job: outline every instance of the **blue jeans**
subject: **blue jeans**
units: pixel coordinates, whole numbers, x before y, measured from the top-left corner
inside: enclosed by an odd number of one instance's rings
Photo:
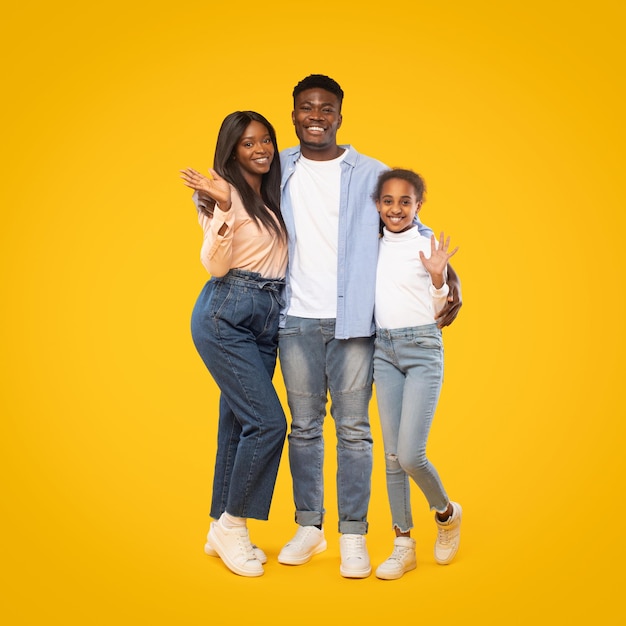
[[[339,527],[339,533],[367,534],[367,517],[371,488],[372,456],[372,441],[368,412],[368,407],[372,392],[373,337],[335,340],[335,319],[309,319],[287,316],[285,328],[279,330],[279,349],[281,368],[286,387],[292,419],[289,441],[289,456],[296,512],[295,521],[302,526],[323,524],[324,515],[323,471],[324,451],[323,427],[329,391],[331,400],[331,414],[334,419],[337,439],[337,484]]]
[[[425,495],[431,509],[441,512],[445,511],[449,501],[437,472],[426,456],[427,440],[438,400],[443,379],[443,344],[441,331],[435,324],[393,330],[377,329],[375,343],[374,366],[374,377],[385,452],[387,488],[393,526],[405,533],[413,527],[410,498],[409,477],[413,479]]]
[[[218,433],[211,511],[211,516],[217,518],[225,511],[234,516],[267,520],[286,433],[286,417],[272,382],[276,363],[278,322],[282,301],[283,280],[262,278],[258,273],[232,269],[225,277],[209,279],[198,298],[192,314],[191,329],[195,346],[220,390]]]

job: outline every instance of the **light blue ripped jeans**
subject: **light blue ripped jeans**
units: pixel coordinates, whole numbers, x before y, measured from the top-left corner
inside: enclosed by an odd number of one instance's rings
[[[449,500],[436,470],[426,456],[427,440],[437,404],[443,379],[443,344],[441,331],[435,323],[421,326],[396,329],[377,329],[374,358],[374,377],[385,452],[387,489],[392,518],[393,527],[405,533],[413,527],[410,498],[409,476],[423,492],[432,511],[444,512],[447,507]]]

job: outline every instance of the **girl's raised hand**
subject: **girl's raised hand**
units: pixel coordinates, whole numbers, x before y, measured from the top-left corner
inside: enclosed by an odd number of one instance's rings
[[[219,206],[222,211],[228,211],[231,206],[231,193],[230,186],[227,181],[220,177],[215,170],[209,169],[212,178],[208,178],[192,168],[187,168],[180,171],[182,179],[185,185],[199,192],[202,192],[210,196]]]
[[[428,259],[421,250],[420,253],[420,258],[424,266],[430,275],[435,287],[440,288],[443,284],[443,273],[447,265],[449,260],[458,250],[458,246],[449,252],[450,241],[450,237],[445,238],[441,231],[438,246],[434,235],[431,236],[431,253]],[[441,282],[441,284],[436,283]]]

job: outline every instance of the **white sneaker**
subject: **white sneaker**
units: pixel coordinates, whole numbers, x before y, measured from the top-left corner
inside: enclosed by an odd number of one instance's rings
[[[292,565],[298,565],[306,563],[315,555],[325,550],[327,546],[323,531],[314,526],[299,526],[294,538],[283,547],[278,556],[278,561],[283,564]]]
[[[450,563],[453,559],[458,551],[460,540],[460,530],[462,515],[462,510],[461,505],[455,502],[451,502],[453,509],[452,515],[444,522],[440,522],[435,513],[435,519],[438,529],[438,534],[434,549],[434,556],[436,561],[440,564],[444,565]]]
[[[266,555],[263,550],[254,544],[252,546],[253,552],[255,556],[262,564],[266,564],[268,559]],[[205,543],[204,550],[205,554],[215,557],[219,557],[218,552],[213,548],[209,542],[207,536],[207,542]]]
[[[216,521],[211,523],[207,539],[211,546],[218,554],[226,566],[233,572],[242,576],[252,577],[261,576],[264,572],[262,564],[256,557],[249,539],[248,529],[244,527],[238,527],[230,529],[225,528],[220,522]]]
[[[340,547],[341,559],[340,572],[342,576],[349,578],[365,578],[369,576],[371,572],[371,566],[364,535],[356,534],[342,534],[340,538]]]
[[[379,566],[376,571],[376,576],[381,579],[386,580],[392,580],[399,579],[403,574],[416,568],[415,540],[409,537],[404,537],[400,536],[395,538],[393,551],[390,557]]]

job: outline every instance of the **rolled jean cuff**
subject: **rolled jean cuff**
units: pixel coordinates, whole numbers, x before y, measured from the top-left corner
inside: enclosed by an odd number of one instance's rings
[[[301,526],[317,526],[323,524],[324,514],[323,512],[311,511],[296,511],[295,518],[296,523]]]
[[[348,521],[340,521],[338,525],[338,529],[341,534],[356,534],[363,535],[367,534],[368,528],[368,522]]]

